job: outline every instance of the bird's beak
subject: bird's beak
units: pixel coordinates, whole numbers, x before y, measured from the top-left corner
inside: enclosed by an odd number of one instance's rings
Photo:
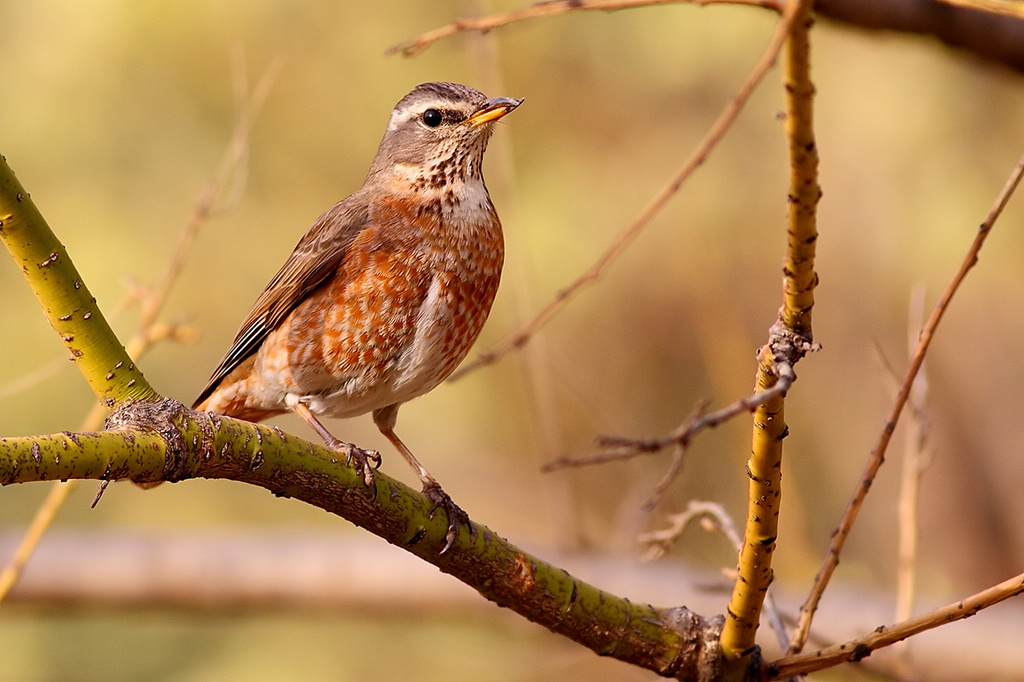
[[[518,107],[523,101],[523,99],[506,98],[490,98],[475,112],[466,121],[470,127],[474,127],[500,119]]]

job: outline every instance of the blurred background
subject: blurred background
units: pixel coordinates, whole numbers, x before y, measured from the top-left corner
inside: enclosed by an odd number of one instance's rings
[[[612,13],[577,13],[444,40],[415,58],[384,55],[388,47],[462,16],[518,7],[521,2],[138,2],[45,0],[2,4],[0,149],[68,250],[107,315],[162,272],[202,188],[215,171],[234,125],[239,70],[253,83],[277,63],[281,71],[252,130],[244,184],[204,227],[161,318],[193,329],[194,342],[159,344],[140,363],[156,390],[191,404],[252,303],[315,217],[361,185],[394,103],[420,81],[451,80],[527,101],[497,129],[484,167],[506,231],[507,257],[502,287],[474,356],[505,338],[583,272],[679,168],[764,50],[776,18],[767,10],[733,7],[670,6]],[[660,436],[675,428],[704,398],[717,408],[752,389],[755,354],[779,308],[788,178],[779,70],[769,73],[723,142],[631,248],[520,351],[402,408],[401,436],[470,516],[543,557],[574,557],[577,574],[634,600],[676,605],[681,589],[699,593],[686,603],[706,614],[724,612],[723,576],[736,557],[723,538],[690,528],[660,566],[672,568],[664,582],[649,580],[636,538],[694,499],[716,500],[740,522],[744,516],[750,423],[742,418],[701,436],[688,452],[685,470],[652,514],[639,509],[671,461],[668,453],[616,464],[542,475],[538,468],[555,457],[593,452],[598,435]],[[1024,148],[1024,82],[1021,75],[920,37],[864,32],[822,20],[812,35],[822,187],[815,336],[824,349],[802,361],[787,406],[784,505],[774,572],[784,613],[796,613],[888,412],[894,390],[886,362],[901,373],[906,364],[912,290],[921,289],[929,312]],[[197,480],[146,491],[115,484],[92,511],[93,483],[79,485],[42,548],[85,574],[103,542],[158,546],[166,538],[188,555],[240,541],[278,549],[299,538],[338,560],[337,575],[311,557],[324,583],[354,581],[344,548],[374,547],[376,560],[409,567],[401,578],[369,567],[357,578],[379,597],[325,608],[306,603],[114,607],[57,597],[0,606],[0,680],[212,680],[255,679],[642,680],[652,675],[606,659],[479,600],[469,591],[334,516],[238,483]],[[918,572],[921,605],[947,603],[1019,573],[1024,562],[1024,435],[1024,276],[1024,196],[1007,208],[942,326],[927,361],[927,466],[923,474]],[[94,402],[16,268],[0,264],[0,435],[14,436],[76,429]],[[821,617],[844,623],[826,637],[851,638],[892,620],[901,430],[843,554],[834,593],[822,602]],[[37,483],[0,490],[0,532],[11,549],[49,488]],[[414,485],[415,478],[366,417],[329,423],[338,437],[383,451],[386,472]],[[925,648],[953,635],[990,641],[985,619],[1024,617],[1024,605],[1011,602],[914,643]],[[139,312],[130,306],[112,321],[124,341],[133,333]],[[274,579],[302,581],[303,561],[268,568]],[[404,579],[438,598],[387,596]],[[273,422],[292,434],[314,437],[298,419],[284,416]],[[872,673],[846,669],[818,679],[864,679]],[[1024,663],[1005,651],[1012,680],[1024,674]],[[58,551],[77,537],[81,554]],[[970,671],[970,653],[955,656]]]

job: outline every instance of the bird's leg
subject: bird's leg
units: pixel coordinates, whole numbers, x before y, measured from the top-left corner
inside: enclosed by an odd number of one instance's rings
[[[321,423],[304,403],[296,402],[291,408],[316,431],[330,449],[346,455],[346,463],[350,464],[355,459],[357,469],[361,471],[364,477],[365,484],[369,487],[373,485],[373,468],[379,468],[381,461],[380,454],[372,450],[366,450],[359,448],[353,444],[341,441],[334,437]]]
[[[465,525],[470,531],[471,537],[475,539],[476,529],[471,522],[467,513],[459,507],[443,489],[436,479],[432,477],[397,435],[392,428],[380,430],[383,434],[396,448],[403,456],[417,474],[423,484],[422,493],[434,503],[430,513],[431,519],[438,509],[443,508],[448,516],[449,524],[446,536],[446,543],[440,553],[444,554],[452,547],[456,538],[459,524]]]
[[[440,553],[444,554],[452,547],[457,536],[459,523],[465,525],[470,531],[472,540],[476,538],[476,528],[471,522],[467,513],[460,508],[442,488],[438,482],[422,465],[394,431],[394,424],[397,414],[397,405],[373,412],[374,420],[381,432],[403,456],[419,477],[423,485],[422,492],[433,504],[430,513],[431,519],[438,509],[443,508],[448,516],[449,524],[446,536],[446,543]]]

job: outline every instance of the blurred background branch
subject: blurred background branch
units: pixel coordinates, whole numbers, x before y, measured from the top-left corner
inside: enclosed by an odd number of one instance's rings
[[[203,188],[179,237],[178,242],[164,270],[150,291],[137,289],[134,298],[142,310],[135,332],[126,346],[127,355],[138,362],[155,343],[188,335],[179,325],[158,324],[158,317],[179,275],[198,232],[214,211],[215,200],[224,194],[233,179],[236,197],[244,183],[244,165],[248,155],[248,140],[255,118],[261,109],[282,65],[280,60],[266,72],[250,94],[241,55],[236,52],[234,85],[238,108],[238,115],[233,133],[216,172]],[[0,603],[20,577],[23,568],[45,532],[49,529],[77,482],[76,480],[52,482],[50,491],[31,520],[22,541],[0,573]],[[97,403],[82,423],[78,431],[95,431],[102,427],[107,410]]]
[[[921,330],[888,417],[875,445],[871,452],[861,477],[833,536],[807,599],[801,609],[800,619],[790,649],[790,653],[799,653],[807,639],[815,612],[837,566],[840,556],[869,491],[874,487],[874,482],[885,459],[887,448],[906,405],[914,391],[917,375],[922,366],[931,344],[954,296],[959,290],[967,275],[978,263],[978,256],[991,231],[1019,184],[1024,173],[1024,157],[1021,158],[1004,184],[989,212],[984,219],[958,268],[944,290]]]
[[[955,2],[944,0],[817,0],[816,11],[821,15],[835,21],[871,30],[891,31],[933,36],[950,46],[961,49],[983,59],[1002,64],[1017,71],[1024,71],[1024,20],[1019,11],[1013,11],[1014,2]]]
[[[1000,63],[1018,71],[1024,71],[1024,12],[1014,0],[818,0],[815,5],[815,12],[834,21],[876,31],[892,31],[934,36],[950,46],[962,49],[984,59]],[[414,56],[437,41],[464,31],[487,31],[524,20],[553,16],[567,12],[593,10],[610,11],[667,4],[726,4],[751,5],[779,11],[788,0],[547,0],[511,11],[485,16],[464,18],[391,47],[388,52]]]
[[[748,75],[671,181],[656,194],[633,220],[621,231],[593,264],[568,285],[559,290],[555,297],[527,322],[501,342],[460,367],[450,380],[456,380],[477,369],[495,362],[508,353],[519,350],[528,343],[538,330],[560,312],[585,287],[599,282],[606,271],[641,234],[658,215],[665,206],[681,189],[692,175],[705,161],[730,128],[761,81],[775,63],[791,24],[787,18],[779,21],[768,44]],[[572,3],[555,3],[565,11],[581,7]]]
[[[43,541],[24,578],[12,592],[6,617],[13,625],[29,626],[33,608],[86,624],[112,609],[141,614],[155,611],[165,621],[176,614],[223,623],[246,617],[259,621],[308,619],[333,628],[333,619],[372,620],[394,629],[411,619],[442,619],[455,617],[482,624],[500,612],[470,588],[401,551],[362,534],[341,538],[335,533],[283,531],[251,533],[84,531],[50,533]],[[681,558],[650,563],[596,552],[567,552],[546,546],[529,548],[586,580],[644,600],[664,597],[708,613],[720,604],[731,580],[715,572],[696,570]],[[942,628],[917,642],[918,674],[937,682],[969,678],[1006,679],[1024,666],[1024,652],[1013,643],[1024,625],[1024,610],[1001,607],[971,621],[972,628]],[[892,595],[888,592],[840,587],[829,593],[835,607],[815,623],[825,641],[842,641],[850,632],[866,632],[889,619]],[[781,589],[778,595],[784,615],[791,618],[798,606],[798,594]],[[889,662],[878,655],[859,664],[877,674],[887,674]],[[513,636],[554,640],[541,628],[526,624]],[[19,540],[16,535],[0,534],[0,552],[10,551]],[[963,659],[960,646],[976,651],[979,662],[970,668]],[[567,660],[577,660],[570,650],[555,646]],[[148,620],[141,620],[138,628],[159,631]],[[768,642],[765,651],[771,656],[779,651]],[[922,606],[927,610],[939,605],[930,600]]]

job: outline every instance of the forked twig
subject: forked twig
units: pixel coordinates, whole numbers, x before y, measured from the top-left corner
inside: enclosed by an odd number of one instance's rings
[[[525,345],[537,331],[561,310],[569,300],[586,285],[598,281],[609,266],[631,244],[704,161],[733,123],[756,87],[771,67],[775,64],[792,22],[792,14],[783,14],[766,48],[745,81],[726,105],[702,139],[670,183],[666,185],[616,238],[595,263],[573,282],[558,292],[553,299],[532,319],[502,341],[470,362],[466,363],[449,378],[454,381],[483,366],[492,364],[508,353]]]
[[[760,7],[780,11],[782,6],[779,0],[548,0],[514,10],[477,17],[460,19],[452,23],[422,34],[410,40],[393,46],[386,51],[387,54],[401,53],[406,56],[414,56],[439,40],[461,33],[471,31],[485,32],[514,23],[530,19],[548,17],[569,12],[590,10],[611,11],[669,4],[728,4]]]
[[[807,353],[818,350],[821,346],[809,342],[785,329],[778,321],[770,330],[769,342],[762,350],[772,348],[776,360],[772,366],[776,381],[770,387],[753,393],[710,414],[705,414],[706,402],[699,405],[694,414],[667,436],[657,439],[633,439],[621,437],[602,437],[598,441],[605,451],[582,457],[562,457],[544,465],[541,471],[550,472],[566,468],[586,466],[628,459],[641,455],[657,453],[674,446],[676,451],[669,468],[643,506],[643,511],[650,511],[660,502],[669,486],[682,470],[686,451],[693,438],[703,430],[715,427],[738,415],[755,411],[760,405],[786,395],[796,378],[794,364]]]
[[[807,639],[813,617],[823,593],[838,563],[840,553],[867,494],[884,460],[886,451],[900,416],[911,394],[916,376],[923,362],[935,332],[954,295],[969,272],[977,262],[979,252],[997,219],[1020,182],[1024,169],[1024,157],[1022,157],[1004,185],[991,209],[978,231],[962,262],[940,298],[923,328],[893,405],[852,497],[834,534],[809,595],[801,610],[800,620],[790,648],[790,654],[800,653]]]
[[[653,560],[661,557],[670,550],[685,529],[692,521],[699,520],[703,528],[709,532],[719,532],[725,536],[738,553],[742,545],[742,538],[734,522],[721,504],[711,501],[691,500],[683,512],[668,516],[669,528],[642,534],[638,537],[638,542],[648,545],[649,550],[644,560]],[[773,597],[770,592],[766,597],[766,606],[770,623],[778,638],[781,650],[786,650],[790,644],[783,620]]]
[[[674,446],[676,451],[668,469],[642,507],[644,511],[650,511],[660,502],[671,483],[681,472],[687,448],[694,437],[704,430],[713,428],[738,415],[751,412],[764,402],[786,393],[796,378],[789,363],[778,363],[779,379],[770,389],[756,392],[709,414],[705,414],[707,402],[702,403],[688,419],[665,437],[653,439],[633,439],[624,437],[604,436],[599,438],[598,443],[605,450],[591,455],[576,457],[562,457],[542,465],[542,471],[547,473],[567,468],[573,468],[629,459],[642,455],[657,453]]]
[[[754,393],[709,414],[705,414],[707,402],[702,403],[686,421],[665,437],[653,439],[636,439],[614,436],[601,436],[597,442],[609,451],[576,458],[563,457],[552,461],[544,465],[543,472],[550,472],[566,468],[586,466],[632,458],[639,455],[656,453],[674,445],[686,446],[698,432],[715,427],[739,414],[751,412],[760,403],[786,393],[796,378],[792,371],[784,373],[776,384],[769,389]]]

